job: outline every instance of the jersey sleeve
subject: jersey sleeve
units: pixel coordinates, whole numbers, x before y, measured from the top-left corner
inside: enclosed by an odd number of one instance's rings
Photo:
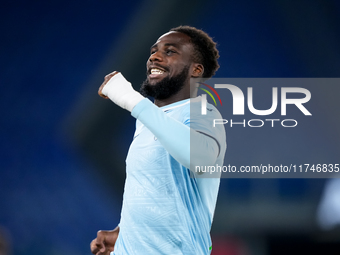
[[[185,167],[193,171],[197,165],[213,165],[215,163],[220,151],[220,146],[213,133],[203,126],[207,123],[200,121],[191,120],[189,111],[182,123],[179,121],[170,117],[148,99],[144,99],[136,105],[132,111],[131,115],[141,122],[155,135],[164,147],[170,154],[174,158]],[[197,148],[192,151],[190,150],[193,148]]]

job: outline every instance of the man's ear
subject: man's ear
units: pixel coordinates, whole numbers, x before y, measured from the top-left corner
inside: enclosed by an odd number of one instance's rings
[[[202,64],[197,63],[193,63],[192,68],[192,70],[191,77],[196,78],[202,77],[202,76],[204,72],[204,68]]]

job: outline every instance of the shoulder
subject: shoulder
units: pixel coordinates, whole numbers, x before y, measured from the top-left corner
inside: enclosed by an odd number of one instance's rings
[[[182,102],[178,102],[177,105],[162,110],[170,116],[187,125],[191,123],[199,122],[221,118],[221,114],[219,112],[216,107],[209,103],[203,104],[202,106],[202,100],[200,96],[198,97],[189,99]],[[205,107],[206,114],[202,114],[202,108]]]
[[[223,118],[217,108],[213,104],[207,103],[202,106],[202,102],[201,97],[197,97],[192,99],[190,105],[190,115],[189,120],[190,128],[213,137],[221,144],[224,144],[226,140],[226,135],[224,125],[214,125],[214,120]],[[205,114],[201,112],[204,110]]]
[[[203,103],[202,100],[201,96],[191,99],[190,103],[189,112],[190,123],[194,126],[191,127],[195,128],[196,123],[202,123],[203,125],[212,126],[213,124],[214,119],[221,119],[222,117],[220,113],[217,108],[213,105],[209,103]]]
[[[217,108],[213,105],[207,102],[208,103],[204,103],[201,96],[199,96],[190,100],[190,112],[191,116],[195,117],[204,118],[221,118],[221,115]]]

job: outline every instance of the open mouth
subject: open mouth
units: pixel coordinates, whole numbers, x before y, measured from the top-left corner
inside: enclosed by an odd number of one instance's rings
[[[153,68],[150,70],[150,74],[157,74],[155,75],[159,74],[163,74],[164,72],[164,71],[157,68]]]
[[[166,71],[162,68],[162,69],[158,67],[153,66],[155,67],[150,67],[149,71],[148,72],[148,76],[150,79],[155,78],[162,77]]]

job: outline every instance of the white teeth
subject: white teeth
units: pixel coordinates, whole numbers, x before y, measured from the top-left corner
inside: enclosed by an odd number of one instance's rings
[[[165,72],[161,70],[156,68],[152,68],[154,69],[151,69],[151,74],[162,74]]]

